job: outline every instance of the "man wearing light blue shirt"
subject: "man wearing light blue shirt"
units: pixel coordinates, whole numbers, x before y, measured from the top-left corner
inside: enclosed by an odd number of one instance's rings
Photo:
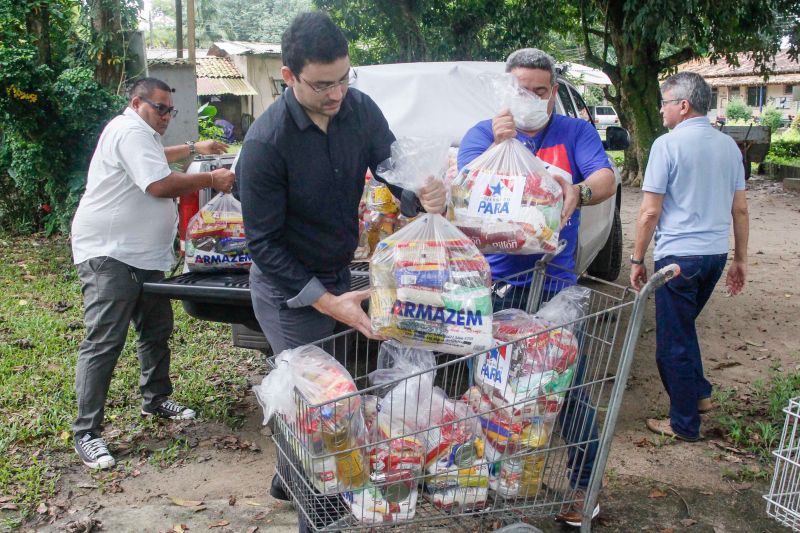
[[[682,71],[662,83],[661,112],[665,126],[672,131],[658,138],[652,146],[643,184],[644,194],[637,221],[635,246],[631,260],[631,283],[638,291],[648,279],[643,258],[655,231],[655,270],[673,263],[680,265],[681,274],[656,291],[656,361],[663,384],[670,398],[670,418],[665,420],[647,419],[647,428],[657,433],[687,441],[700,440],[700,413],[711,409],[711,385],[704,375],[695,321],[710,297],[725,267],[729,246],[729,231],[732,223],[734,235],[734,257],[728,269],[726,284],[731,296],[740,293],[746,280],[749,223],[741,152],[731,138],[713,128],[706,116],[711,98],[711,89],[700,75]]]

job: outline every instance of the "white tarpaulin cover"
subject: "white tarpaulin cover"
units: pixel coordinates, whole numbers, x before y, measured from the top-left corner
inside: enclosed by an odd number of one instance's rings
[[[491,118],[499,111],[498,98],[492,92],[491,84],[487,82],[486,77],[505,73],[505,62],[430,62],[376,65],[355,67],[358,79],[351,85],[372,97],[384,113],[391,129],[398,138],[409,137],[448,138],[452,145],[458,145],[464,134],[479,121]],[[570,62],[567,73],[589,84],[609,84],[608,78],[601,71]]]
[[[458,145],[465,132],[479,121],[489,119],[498,112],[490,86],[478,76],[482,73],[503,74],[505,67],[503,62],[443,62],[439,63],[414,63],[365,66],[355,68],[358,77],[353,86],[372,97],[383,112],[393,133],[398,137],[414,137],[447,138],[454,145]]]

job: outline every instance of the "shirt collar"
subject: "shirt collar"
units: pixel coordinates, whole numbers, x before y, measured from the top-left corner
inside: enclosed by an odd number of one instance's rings
[[[301,131],[309,128],[314,124],[303,107],[297,100],[293,92],[293,88],[289,87],[284,91],[283,96],[290,114],[296,124]],[[348,90],[338,113],[331,119],[331,123],[346,118],[352,109],[350,99],[352,98],[351,94],[351,90]]]
[[[130,107],[126,107],[124,111],[123,110],[123,115],[133,119],[134,121],[138,121],[139,124],[143,126],[153,134],[154,134],[156,139],[160,139],[161,135],[156,131],[145,121]]]
[[[708,117],[703,116],[687,119],[681,122],[673,128],[673,132],[674,131],[681,128],[687,127],[700,126],[706,126],[711,127]]]

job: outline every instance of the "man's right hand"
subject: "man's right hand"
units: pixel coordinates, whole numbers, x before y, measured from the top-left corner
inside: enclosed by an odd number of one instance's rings
[[[230,193],[235,181],[235,175],[232,171],[222,168],[211,171],[212,179],[212,187],[219,192]]]
[[[516,137],[516,129],[513,117],[509,109],[504,109],[492,119],[492,129],[494,137],[494,143],[498,144],[504,141]]]
[[[371,321],[361,307],[361,302],[370,297],[371,289],[347,292],[339,296],[334,295],[330,293],[326,293],[315,302],[313,306],[316,310],[333,318],[339,322],[343,323],[356,329],[368,338],[378,340],[385,340],[385,338],[374,334],[372,330]]]

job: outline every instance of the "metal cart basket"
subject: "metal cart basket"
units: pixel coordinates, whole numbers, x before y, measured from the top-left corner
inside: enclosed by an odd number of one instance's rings
[[[790,400],[789,404],[784,410],[786,417],[783,431],[779,446],[773,453],[776,458],[776,465],[769,493],[764,496],[767,501],[767,514],[794,531],[800,531],[800,397]]]
[[[581,498],[585,499],[582,531],[589,531],[649,293],[679,272],[674,264],[656,273],[640,292],[583,275],[578,281],[589,293],[588,313],[571,323],[556,324],[488,351],[464,356],[437,354],[435,366],[380,385],[370,385],[369,374],[374,371],[381,342],[369,340],[352,330],[321,340],[317,345],[336,358],[350,373],[359,391],[316,405],[295,389],[295,417],[275,416],[273,438],[278,451],[278,474],[310,531],[352,531],[391,528],[403,530],[484,531],[538,517],[556,516]],[[524,344],[533,342],[564,363],[545,380],[540,373],[528,388],[536,393],[506,395],[504,404],[475,397],[475,378],[486,369],[487,361],[510,356]],[[572,284],[568,273],[560,273],[540,262],[533,270],[493,283],[493,311],[515,307],[533,314],[564,287]],[[392,421],[379,438],[358,437],[362,417],[383,416]],[[345,426],[326,427],[325,421],[334,413],[352,413]],[[423,393],[431,383],[444,392],[445,400]],[[576,349],[573,359],[561,358],[567,339]],[[369,410],[376,397],[391,401],[379,401],[378,414]]]

